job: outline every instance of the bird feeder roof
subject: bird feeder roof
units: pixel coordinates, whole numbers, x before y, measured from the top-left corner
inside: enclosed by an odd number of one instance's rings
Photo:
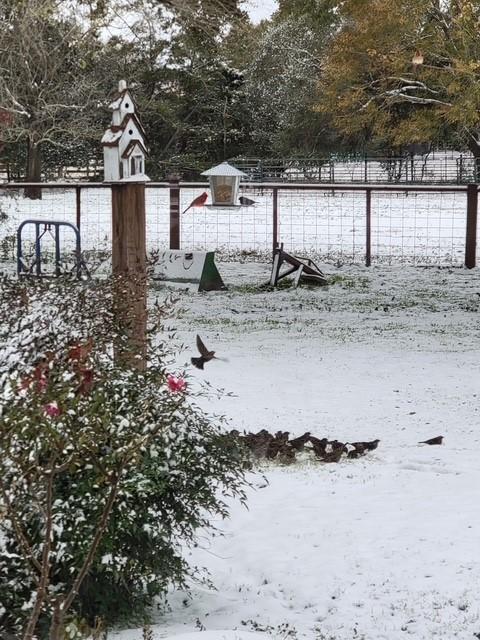
[[[222,162],[222,163],[216,166],[201,173],[201,175],[206,176],[215,176],[238,177],[247,177],[247,174],[239,170],[226,162]]]

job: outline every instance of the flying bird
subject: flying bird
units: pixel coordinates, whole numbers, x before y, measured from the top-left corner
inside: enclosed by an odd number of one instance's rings
[[[244,196],[240,196],[239,199],[240,204],[244,206],[251,206],[257,203],[255,201]]]
[[[423,441],[419,442],[420,444],[435,445],[441,445],[443,441],[443,436],[439,436]]]
[[[191,363],[196,367],[203,370],[205,363],[213,359],[223,360],[226,361],[226,359],[217,357],[215,354],[215,351],[211,351],[207,349],[207,348],[198,334],[196,337],[196,342],[198,350],[200,353],[200,357],[191,357]]]
[[[208,198],[208,196],[207,192],[205,192],[195,198],[190,204],[182,213],[183,214],[193,207],[203,207]]]

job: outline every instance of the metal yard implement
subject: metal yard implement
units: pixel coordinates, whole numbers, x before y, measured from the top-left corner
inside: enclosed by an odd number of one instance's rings
[[[311,259],[293,256],[284,251],[282,244],[274,250],[271,276],[270,281],[271,286],[276,287],[281,279],[295,273],[294,286],[297,287],[300,282],[304,282],[310,284],[327,285],[328,281],[323,273]],[[284,263],[290,266],[281,274],[280,272],[281,268]]]
[[[80,279],[83,275],[90,276],[86,265],[81,256],[81,243],[79,230],[76,226],[68,222],[60,221],[28,219],[22,222],[18,228],[17,233],[17,275],[22,276],[51,277],[58,277],[62,275],[75,273],[76,277]],[[61,259],[62,255],[60,237],[60,227],[66,227],[71,229],[75,236],[74,264],[70,269],[66,270],[62,267],[62,263]],[[53,238],[55,244],[54,271],[46,272],[42,270],[42,240],[46,237]],[[23,231],[27,225],[33,225],[35,228],[34,255],[33,261],[29,262],[24,258],[23,243]]]

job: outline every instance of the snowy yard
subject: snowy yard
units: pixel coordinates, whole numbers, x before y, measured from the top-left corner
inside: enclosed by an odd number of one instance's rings
[[[480,275],[477,270],[448,269],[356,268],[326,269],[336,282],[327,289],[287,289],[260,294],[253,285],[267,278],[268,265],[220,264],[220,270],[230,288],[229,292],[202,294],[187,292],[180,294],[181,319],[176,322],[180,339],[189,347],[179,365],[189,358],[197,332],[229,362],[211,362],[204,372],[192,371],[192,377],[233,392],[234,396],[210,400],[208,409],[228,415],[232,427],[249,430],[287,430],[298,436],[306,431],[344,441],[382,439],[377,450],[358,460],[342,460],[337,466],[303,461],[289,468],[271,464],[253,476],[247,509],[233,502],[230,520],[218,524],[226,536],[213,540],[202,538],[190,561],[208,569],[217,591],[194,585],[190,594],[172,593],[169,610],[153,628],[154,638],[237,640],[259,638],[305,638],[313,640],[380,640],[448,638],[470,639],[480,632],[480,522],[479,347]],[[114,633],[116,640],[141,640],[140,629]],[[446,437],[443,446],[419,445],[417,441],[439,435]]]

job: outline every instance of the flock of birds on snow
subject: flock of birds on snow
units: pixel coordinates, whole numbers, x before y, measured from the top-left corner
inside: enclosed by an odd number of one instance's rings
[[[314,454],[315,458],[326,463],[338,463],[343,456],[349,459],[358,458],[377,448],[380,440],[364,441],[348,443],[312,436],[310,432],[306,432],[301,436],[290,439],[289,432],[278,431],[274,435],[263,429],[256,433],[246,433],[242,434],[237,430],[231,430],[230,436],[241,441],[256,459],[277,460],[287,465],[295,462],[297,454],[307,450]],[[223,360],[216,355],[214,351],[208,349],[198,334],[196,342],[200,356],[191,358],[191,363],[197,368],[203,370],[206,363],[214,359]],[[444,436],[437,436],[418,443],[428,445],[442,445]]]

